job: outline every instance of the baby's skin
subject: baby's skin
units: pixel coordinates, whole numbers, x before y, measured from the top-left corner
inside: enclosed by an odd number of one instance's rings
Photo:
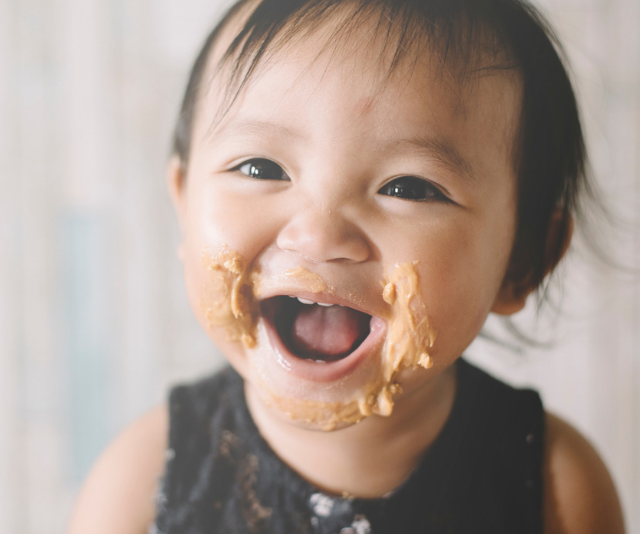
[[[260,64],[229,109],[225,109],[228,70],[214,68],[239,29],[237,20],[229,24],[214,47],[197,105],[188,163],[174,157],[168,171],[169,187],[182,232],[181,254],[188,297],[197,320],[243,379],[249,411],[265,441],[289,466],[325,492],[375,498],[394,490],[409,476],[445,424],[456,395],[455,362],[479,332],[490,312],[508,315],[521,310],[532,287],[516,286],[507,276],[516,231],[517,187],[515,169],[523,84],[517,69],[490,69],[497,57],[478,54],[463,84],[454,64],[443,66],[437,54],[410,54],[389,74],[393,53],[373,37],[375,29],[362,22],[348,37],[334,38],[334,19],[281,46]],[[152,496],[163,469],[168,425],[166,407],[161,407],[124,432],[100,460],[84,489],[69,533],[144,534],[155,515]],[[576,431],[557,418],[548,415],[545,460],[545,531],[572,534],[624,532],[619,507],[610,477],[596,453]]]

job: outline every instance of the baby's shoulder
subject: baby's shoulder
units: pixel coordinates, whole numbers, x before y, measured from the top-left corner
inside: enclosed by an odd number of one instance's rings
[[[148,413],[127,427],[108,447],[95,464],[80,493],[67,534],[78,534],[88,532],[96,534],[117,532],[121,534],[144,534],[155,517],[155,495],[159,479],[164,468],[168,429],[168,411],[166,405],[162,405]]]
[[[624,530],[622,514],[615,487],[607,469],[600,457],[588,440],[570,425],[555,415],[547,413],[545,419],[546,433],[544,471],[545,489],[545,533],[550,534],[593,534],[605,532],[612,534],[622,534]]]

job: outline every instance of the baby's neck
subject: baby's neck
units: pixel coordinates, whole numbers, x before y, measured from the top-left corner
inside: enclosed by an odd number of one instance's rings
[[[426,451],[441,431],[450,413],[454,401],[456,386],[455,365],[443,372],[427,385],[413,393],[399,397],[391,417],[374,416],[348,428],[331,432],[310,430],[296,426],[270,411],[251,387],[246,387],[247,402],[252,416],[261,434],[278,456],[304,478],[327,493],[342,494],[364,498],[378,498],[400,486],[413,471]]]

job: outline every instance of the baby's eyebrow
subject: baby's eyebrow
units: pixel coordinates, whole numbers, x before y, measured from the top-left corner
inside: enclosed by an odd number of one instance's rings
[[[303,140],[305,136],[300,132],[289,128],[275,121],[252,119],[241,119],[232,121],[213,132],[211,140],[220,135],[228,136],[232,137],[238,135],[252,135],[259,136],[263,135],[276,136],[291,141],[297,140],[298,141]]]
[[[455,171],[461,171],[462,177],[471,183],[476,183],[477,179],[470,164],[450,142],[440,137],[422,136],[416,137],[404,138],[391,141],[387,148],[392,149],[407,150],[430,158],[434,158],[444,165]]]

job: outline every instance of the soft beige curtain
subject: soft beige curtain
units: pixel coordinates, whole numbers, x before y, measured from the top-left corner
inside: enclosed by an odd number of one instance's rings
[[[221,9],[220,0],[0,0],[0,533],[39,534],[63,531],[78,485],[98,453],[121,427],[163,399],[168,384],[204,373],[221,363],[220,357],[195,322],[187,305],[175,250],[178,234],[164,186],[164,168],[171,130],[188,69],[201,40]],[[622,496],[630,532],[640,533],[640,291],[637,282],[577,251],[567,264],[563,320],[551,319],[537,331],[541,338],[556,337],[556,347],[519,356],[486,342],[477,342],[468,352],[498,374],[516,383],[531,384],[541,390],[548,408],[566,417],[594,442],[611,469]],[[545,0],[544,5],[564,40],[571,57],[583,107],[594,169],[614,209],[635,225],[606,237],[623,263],[640,264],[640,150],[640,4],[635,0]],[[585,258],[596,267],[584,267]]]

